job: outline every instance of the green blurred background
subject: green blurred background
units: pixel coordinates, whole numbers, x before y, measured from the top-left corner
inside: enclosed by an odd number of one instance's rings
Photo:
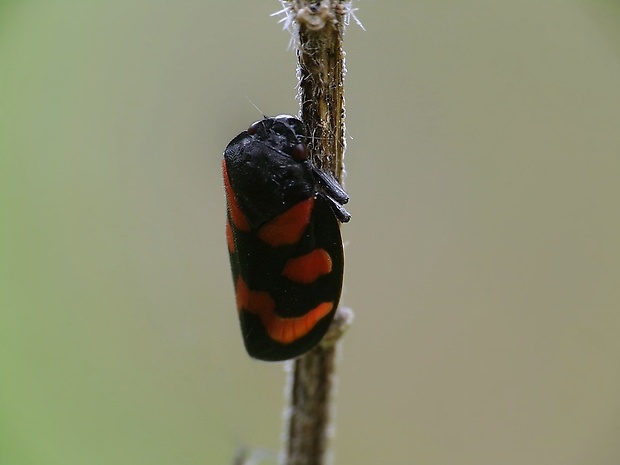
[[[343,303],[356,311],[356,323],[346,338],[340,363],[335,452],[338,464],[619,464],[620,458],[620,5],[616,1],[517,0],[364,1],[355,4],[367,32],[352,24],[347,33],[347,184],[353,221],[344,227],[348,263]],[[285,376],[282,365],[253,362],[244,353],[238,328],[224,237],[224,198],[220,169],[221,152],[231,138],[260,116],[246,95],[267,114],[296,113],[294,55],[286,49],[290,36],[268,15],[281,7],[274,1],[28,0],[0,2],[0,465],[229,464],[236,448],[248,444],[278,449]]]

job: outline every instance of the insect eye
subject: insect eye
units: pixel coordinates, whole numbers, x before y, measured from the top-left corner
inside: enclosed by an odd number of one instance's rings
[[[291,153],[292,158],[297,161],[300,162],[306,161],[308,157],[308,150],[306,145],[302,143],[301,143],[294,146]]]
[[[258,126],[261,122],[262,121],[257,121],[253,123],[252,123],[247,130],[247,133],[250,135],[254,135],[257,133],[258,127]]]

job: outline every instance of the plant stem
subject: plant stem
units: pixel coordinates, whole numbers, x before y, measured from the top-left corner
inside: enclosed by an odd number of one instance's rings
[[[342,180],[345,140],[344,75],[345,69],[342,45],[343,33],[351,11],[350,1],[332,0],[283,0],[286,25],[293,31],[298,61],[297,72],[301,119],[309,130],[310,139],[309,150],[313,163],[323,170],[331,172],[338,180]],[[330,428],[330,416],[335,374],[336,343],[352,321],[352,311],[341,307],[337,311],[331,327],[323,341],[311,351],[292,362],[292,370],[289,381],[289,405],[287,409],[288,424],[285,433],[285,446],[283,464],[288,465],[323,465],[326,459]]]

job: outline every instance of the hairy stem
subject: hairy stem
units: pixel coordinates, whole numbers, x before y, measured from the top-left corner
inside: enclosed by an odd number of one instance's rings
[[[344,74],[345,70],[342,43],[344,28],[351,10],[350,1],[330,0],[283,0],[287,23],[294,35],[298,64],[297,72],[301,119],[309,130],[310,140],[309,149],[314,164],[325,171],[330,171],[337,179],[342,180],[345,141]],[[353,318],[349,309],[339,308],[329,331],[322,343],[306,354],[292,362],[289,384],[288,428],[285,432],[285,446],[283,464],[288,465],[321,465],[325,463],[331,426],[330,415],[335,373],[336,343]]]

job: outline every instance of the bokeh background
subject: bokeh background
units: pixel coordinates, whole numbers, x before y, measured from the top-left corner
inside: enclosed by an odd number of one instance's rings
[[[353,220],[343,228],[347,260],[344,304],[356,310],[356,323],[346,337],[340,361],[335,458],[339,464],[619,464],[620,451],[620,6],[616,0],[358,1],[358,15],[367,31],[352,23],[347,32],[347,186]],[[287,47],[290,37],[269,14],[281,8],[277,1],[102,0],[6,1],[0,2],[0,306],[0,465],[229,464],[236,448],[246,445],[279,449],[285,375],[282,365],[256,362],[246,357],[239,333],[224,237],[225,206],[220,169],[221,153],[230,139],[260,116],[246,96],[266,114],[296,113],[294,55]]]

